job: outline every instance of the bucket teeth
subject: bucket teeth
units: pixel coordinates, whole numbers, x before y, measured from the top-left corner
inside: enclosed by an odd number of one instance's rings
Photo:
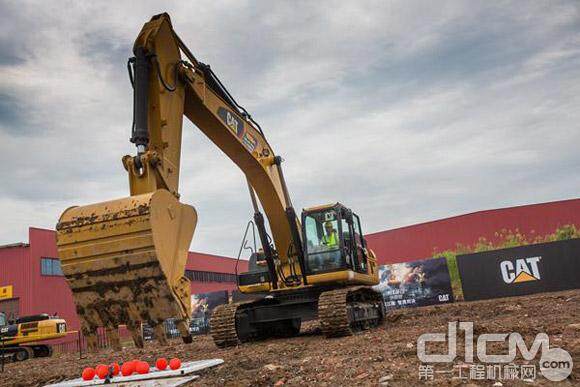
[[[190,309],[189,281],[184,275],[188,251],[197,220],[194,208],[180,203],[165,189],[152,193],[81,207],[73,207],[64,212],[57,227],[57,244],[63,272],[72,291],[77,310],[90,347],[94,347],[97,341],[92,339],[98,327],[106,327],[107,331],[116,330],[119,325],[127,325],[137,347],[143,347],[141,324],[146,323],[155,328],[160,326],[168,318],[175,318],[181,321],[189,321]],[[166,337],[156,331],[159,342],[166,342]],[[109,337],[118,342],[118,335],[112,333]]]
[[[168,344],[167,338],[163,322],[152,327],[154,332],[155,337],[159,343],[159,344],[164,346]]]
[[[184,343],[188,344],[192,343],[193,339],[189,330],[189,320],[183,320],[179,321],[176,321],[176,327],[180,333]]]
[[[143,335],[142,336],[141,326],[136,324],[136,321],[132,320],[131,320],[127,322],[127,328],[131,334],[134,343],[136,347],[141,348],[145,347],[144,346]]]
[[[106,330],[107,337],[109,341],[111,346],[115,351],[119,351],[122,349],[118,332],[118,327],[107,327]]]

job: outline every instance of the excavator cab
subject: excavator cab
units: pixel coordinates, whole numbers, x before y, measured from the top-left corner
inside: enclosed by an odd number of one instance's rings
[[[358,329],[364,329],[380,324],[385,315],[384,302],[381,294],[370,287],[378,283],[377,257],[367,246],[363,236],[359,216],[339,202],[305,209],[302,213],[299,231],[301,243],[295,250],[300,264],[300,285],[292,287],[288,278],[297,271],[298,264],[286,274],[280,269],[276,271],[277,277],[264,265],[259,265],[261,255],[253,254],[249,262],[249,271],[238,276],[239,289],[242,293],[253,294],[255,298],[253,302],[243,301],[217,307],[213,312],[211,323],[214,342],[219,347],[235,346],[239,343],[267,337],[287,337],[299,334],[301,322],[318,319],[322,333],[328,337],[346,336]],[[293,267],[291,260],[286,267]]]
[[[334,285],[332,284],[375,285],[378,281],[378,274],[377,261],[374,254],[367,246],[363,234],[359,216],[341,203],[336,203],[303,209],[301,220],[302,248],[304,259],[304,270],[307,284]],[[262,293],[272,290],[272,277],[268,270],[263,252],[253,253],[250,259],[248,272],[242,273],[238,276],[238,283],[240,290],[244,293]]]
[[[309,282],[316,282],[317,277],[324,278],[319,275],[341,272],[351,272],[363,275],[374,275],[376,271],[376,261],[374,256],[369,257],[369,253],[362,232],[359,216],[340,203],[305,209],[302,214],[302,226],[306,272],[309,277]]]

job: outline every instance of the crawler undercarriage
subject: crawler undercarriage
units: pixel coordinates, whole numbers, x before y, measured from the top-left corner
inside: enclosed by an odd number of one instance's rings
[[[271,337],[288,337],[297,335],[300,331],[301,323],[310,320],[319,319],[321,332],[327,337],[338,337],[351,335],[354,331],[367,329],[378,325],[383,321],[385,312],[382,295],[371,288],[366,286],[352,286],[344,288],[304,288],[293,291],[283,291],[268,295],[260,300],[222,305],[215,309],[211,321],[211,334],[217,346],[222,348],[237,345],[241,342],[245,342],[263,339]]]

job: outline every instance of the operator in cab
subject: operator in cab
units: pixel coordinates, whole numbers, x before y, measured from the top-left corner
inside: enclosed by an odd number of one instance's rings
[[[326,221],[324,226],[325,230],[325,235],[323,236],[321,241],[323,245],[324,245],[328,248],[334,248],[338,247],[338,239],[337,232],[330,221]]]

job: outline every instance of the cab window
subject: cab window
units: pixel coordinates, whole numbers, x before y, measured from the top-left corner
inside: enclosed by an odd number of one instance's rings
[[[343,267],[344,265],[340,247],[341,245],[341,237],[338,217],[333,208],[329,210],[312,213],[305,216],[304,224],[306,239],[307,261],[308,271],[312,273],[329,271]]]
[[[359,266],[362,272],[367,272],[367,259],[366,254],[363,249],[365,248],[364,241],[362,234],[362,230],[361,230],[359,217],[355,214],[353,214],[353,222],[354,236],[355,248],[358,262],[360,262]]]
[[[319,246],[320,244],[320,239],[318,234],[317,225],[316,219],[310,216],[307,216],[305,221],[305,225],[307,241],[308,246]]]
[[[337,249],[339,248],[338,221],[334,210],[324,212],[311,214],[306,216],[305,223],[306,236],[309,253],[315,253]]]
[[[361,245],[363,245],[360,232],[361,232],[358,216],[354,214],[353,219],[353,223],[354,235],[355,243],[359,246],[364,247]]]

